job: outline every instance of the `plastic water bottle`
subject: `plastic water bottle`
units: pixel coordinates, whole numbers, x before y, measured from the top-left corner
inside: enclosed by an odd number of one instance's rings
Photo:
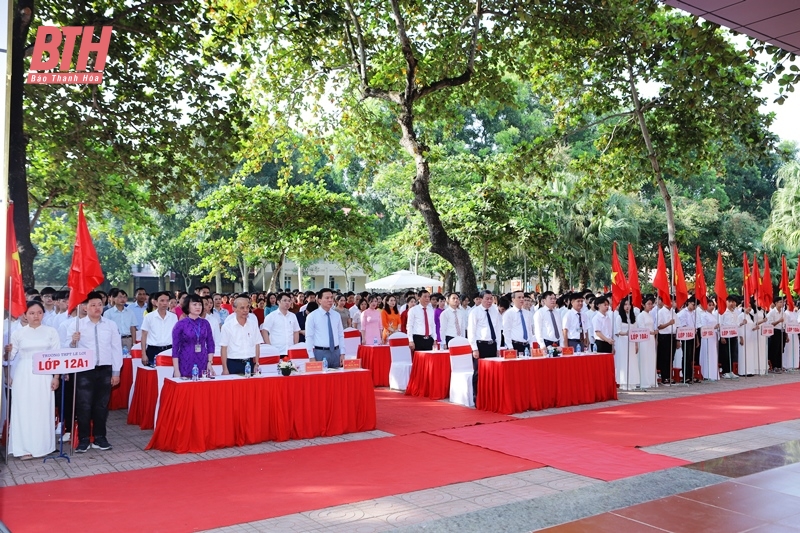
[[[245,369],[245,377],[247,378],[251,377],[251,366],[249,360],[246,362]]]
[[[192,381],[197,382],[199,378],[199,370],[197,364],[194,364],[192,370]]]
[[[322,365],[323,363],[323,372],[327,372],[328,370],[328,363],[327,358],[323,358]]]
[[[378,338],[376,337],[374,337],[373,344],[375,346],[379,345],[378,344]]]
[[[582,346],[580,343],[576,346],[575,351],[576,354],[581,352],[582,350]]]
[[[549,346],[547,349],[548,357],[553,357],[554,350],[552,346]]]
[[[529,358],[531,357],[531,353],[529,348],[527,345],[525,349],[524,356],[525,358]]]
[[[125,358],[129,357],[129,350],[127,346],[125,345],[123,345],[122,350],[123,358]]]

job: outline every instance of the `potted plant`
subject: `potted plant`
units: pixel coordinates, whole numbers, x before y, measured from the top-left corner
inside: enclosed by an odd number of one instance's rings
[[[289,376],[293,372],[297,372],[298,370],[292,363],[290,359],[283,359],[278,364],[278,368],[280,372],[283,376]]]

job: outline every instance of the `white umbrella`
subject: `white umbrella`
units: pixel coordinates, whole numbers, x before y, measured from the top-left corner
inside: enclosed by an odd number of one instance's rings
[[[368,289],[375,289],[394,290],[408,288],[429,287],[441,287],[442,283],[437,280],[417,275],[410,271],[406,270],[400,270],[384,278],[379,279],[369,282],[364,286]]]

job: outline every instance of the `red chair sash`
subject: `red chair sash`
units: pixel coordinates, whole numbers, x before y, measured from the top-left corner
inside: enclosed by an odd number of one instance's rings
[[[220,365],[222,364],[220,356],[214,356],[212,360],[212,364],[215,365]]]
[[[280,356],[263,356],[259,358],[259,364],[262,365],[277,364],[280,360]]]
[[[347,338],[359,338],[362,336],[361,335],[360,331],[356,330],[352,330],[350,331],[344,331],[344,337]]]
[[[155,365],[158,366],[170,367],[173,366],[173,360],[172,356],[162,355],[157,355],[155,361]]]
[[[450,355],[454,356],[472,354],[473,351],[471,345],[467,344],[466,345],[454,346],[449,347],[449,351]]]
[[[394,347],[409,346],[409,340],[406,336],[405,338],[401,338],[389,339],[389,346]]]
[[[288,351],[288,355],[289,359],[309,359],[307,350],[303,349],[293,349]]]

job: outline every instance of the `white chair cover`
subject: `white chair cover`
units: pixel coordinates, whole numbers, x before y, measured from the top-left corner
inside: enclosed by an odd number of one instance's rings
[[[267,344],[261,343],[259,350],[260,358],[267,357],[275,357],[280,355],[280,353],[274,346]],[[263,375],[277,375],[277,362],[272,364],[268,364],[260,365],[260,370]]]
[[[397,332],[388,337],[391,355],[391,364],[389,378],[390,389],[405,390],[410,376],[412,365],[412,360],[408,337],[407,333]]]
[[[157,364],[156,366],[157,378],[157,384],[158,390],[156,406],[154,418],[154,428],[157,423],[158,414],[160,403],[160,395],[165,378],[174,376],[174,366],[161,366]],[[171,358],[173,350],[169,349],[159,353],[158,356],[167,356]]]
[[[472,349],[468,340],[463,337],[455,337],[450,340],[448,347],[450,354],[451,371],[449,401],[454,403],[470,407],[474,407],[473,394],[473,386],[472,382],[473,374]]]
[[[309,361],[306,342],[302,342],[291,346],[288,349],[288,354],[294,366],[298,368],[300,372],[305,372],[306,363]]]
[[[351,328],[346,328],[344,331],[346,359],[357,359],[358,346],[361,345],[361,333],[357,329]]]
[[[143,366],[141,362],[141,357],[132,357],[131,361],[132,365],[132,383],[129,394],[128,405],[129,406],[131,405],[136,379],[137,374],[137,370]],[[141,343],[137,343],[132,346],[131,350],[138,349],[136,350],[141,350]],[[141,334],[137,331],[137,337]]]

